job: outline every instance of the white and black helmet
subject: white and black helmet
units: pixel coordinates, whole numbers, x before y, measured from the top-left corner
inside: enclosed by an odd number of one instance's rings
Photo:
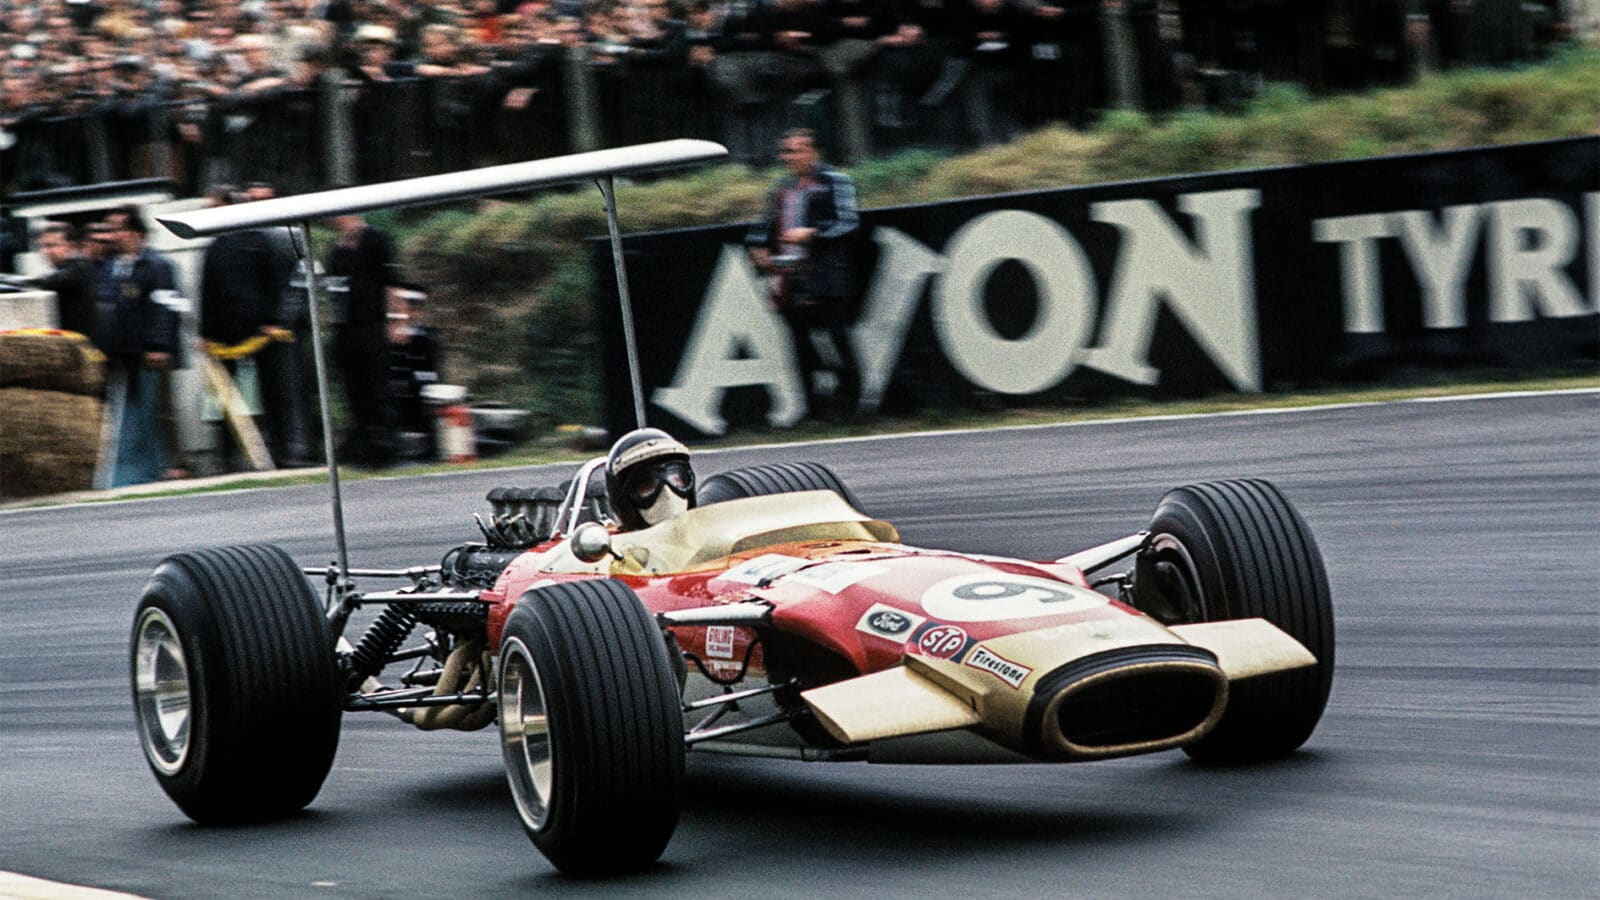
[[[695,506],[695,476],[689,461],[689,452],[686,446],[665,432],[654,428],[640,428],[625,434],[615,442],[609,453],[606,469],[608,498],[621,526],[628,530],[640,529],[666,521],[681,512]]]

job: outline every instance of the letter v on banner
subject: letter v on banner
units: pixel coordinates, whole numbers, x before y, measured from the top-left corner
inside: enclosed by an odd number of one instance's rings
[[[654,391],[652,403],[706,434],[723,434],[728,426],[719,409],[728,388],[751,386],[765,387],[771,399],[767,419],[772,427],[789,427],[805,414],[804,396],[788,331],[765,301],[762,282],[740,246],[724,246],[672,385]]]
[[[1153,200],[1130,200],[1096,203],[1091,206],[1092,218],[1118,227],[1124,238],[1112,282],[1100,344],[1084,352],[1083,364],[1128,381],[1148,385],[1156,384],[1160,372],[1147,363],[1159,306],[1164,299],[1190,333],[1237,389],[1259,392],[1262,382],[1253,267],[1251,214],[1260,204],[1260,192],[1251,188],[1179,196],[1178,208],[1194,218],[1196,239],[1192,244]]]

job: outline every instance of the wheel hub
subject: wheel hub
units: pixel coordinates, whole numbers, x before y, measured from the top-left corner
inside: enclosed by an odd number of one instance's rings
[[[509,782],[518,812],[530,830],[541,830],[548,818],[552,794],[554,757],[550,736],[547,708],[538,672],[525,645],[519,639],[507,639],[503,652],[499,698],[503,748]]]
[[[1147,549],[1141,556],[1136,576],[1135,594],[1138,608],[1164,624],[1172,625],[1205,621],[1205,603],[1194,563],[1184,545],[1171,535],[1161,534],[1152,538]]]
[[[184,765],[190,748],[191,688],[188,669],[181,641],[170,617],[162,610],[152,607],[142,613],[137,624],[134,658],[135,702],[141,740],[145,752],[152,765],[165,775],[175,775]]]

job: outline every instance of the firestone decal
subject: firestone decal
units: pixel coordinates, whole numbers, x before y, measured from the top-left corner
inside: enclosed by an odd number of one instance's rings
[[[1069,584],[1044,578],[995,572],[977,575],[964,575],[943,580],[929,587],[920,599],[922,607],[933,618],[958,622],[984,622],[1060,615],[1081,612],[1105,606],[1110,602],[1104,595]]]
[[[733,658],[734,636],[734,628],[730,626],[708,626],[706,633],[706,648],[708,656],[729,659]]]
[[[864,633],[896,642],[903,643],[910,639],[914,631],[927,620],[923,617],[902,611],[880,603],[872,605],[856,624],[856,630]]]
[[[916,638],[916,648],[923,655],[939,659],[957,659],[968,645],[969,639],[965,630],[957,626],[936,623],[921,631]]]
[[[968,656],[964,664],[996,676],[1013,688],[1018,689],[1026,678],[1032,674],[1032,669],[1005,659],[982,646],[978,646]]]

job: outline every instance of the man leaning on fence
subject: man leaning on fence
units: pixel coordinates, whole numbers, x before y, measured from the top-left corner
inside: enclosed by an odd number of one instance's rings
[[[768,299],[791,330],[810,416],[852,419],[859,399],[859,375],[849,334],[856,283],[853,268],[853,244],[859,225],[855,186],[849,175],[822,164],[815,135],[808,129],[793,129],[782,136],[779,153],[788,172],[769,192],[763,218],[750,229],[745,240],[755,267],[768,277]],[[832,375],[832,393],[824,400],[817,377],[826,371]],[[826,336],[831,346],[826,359],[816,343],[819,334]]]

